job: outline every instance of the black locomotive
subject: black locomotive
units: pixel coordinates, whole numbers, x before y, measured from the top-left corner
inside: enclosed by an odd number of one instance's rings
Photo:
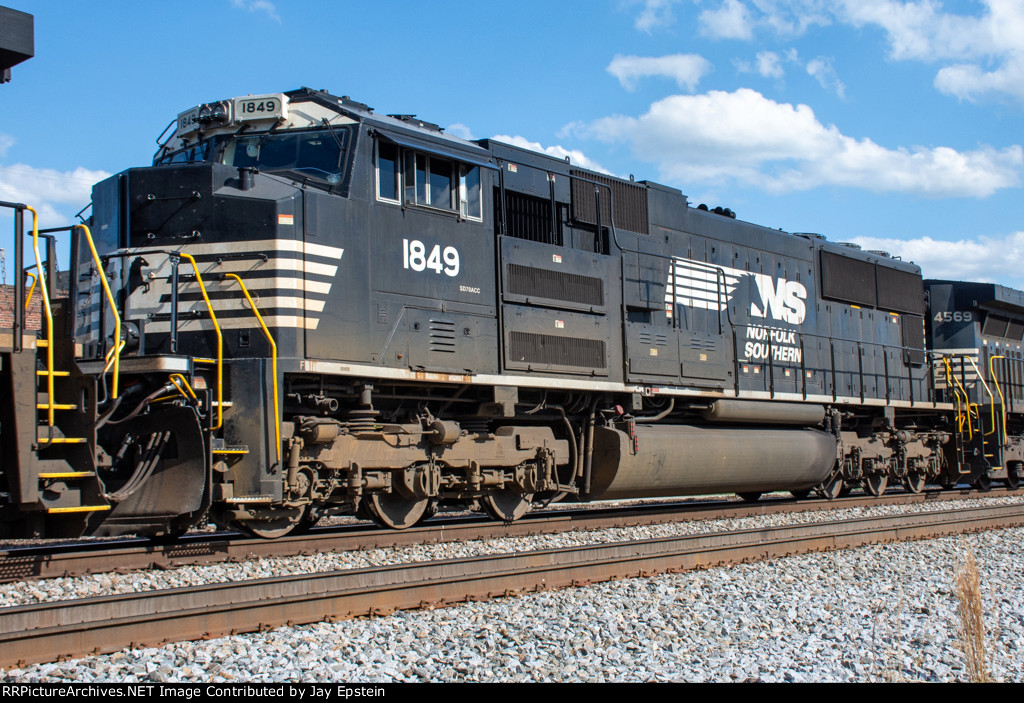
[[[25,331],[25,288],[13,287],[14,320],[0,336],[1,523],[12,536],[131,533],[174,536],[205,517],[271,538],[335,514],[356,514],[395,528],[411,526],[444,505],[474,505],[505,521],[519,518],[534,504],[571,496],[583,500],[735,492],[748,499],[777,490],[834,497],[855,486],[877,495],[896,482],[915,493],[927,483],[1017,486],[1024,457],[1023,294],[996,285],[923,281],[916,265],[809,234],[790,234],[738,221],[730,210],[691,207],[679,191],[656,183],[618,179],[495,141],[468,142],[410,115],[380,115],[350,98],[304,89],[205,104],[182,113],[149,167],[130,169],[95,185],[88,223],[70,228],[71,257],[66,295],[58,289],[52,233],[33,231],[31,209],[14,203],[16,246],[32,243],[39,280],[35,297],[46,319],[39,333]]]

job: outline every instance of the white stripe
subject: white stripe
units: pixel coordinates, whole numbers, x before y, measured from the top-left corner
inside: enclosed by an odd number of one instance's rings
[[[461,379],[453,382],[488,385],[557,389],[596,390],[644,394],[652,396],[665,395],[692,397],[737,397],[733,389],[714,390],[667,387],[655,387],[567,378],[544,378],[529,376],[484,374],[476,375],[465,375],[453,374]],[[422,380],[421,376],[414,372],[404,369],[314,360],[304,360],[300,362],[300,369],[308,372],[393,379]],[[840,397],[834,400],[831,395],[810,395],[805,399],[801,393],[782,393],[776,392],[773,399],[813,403],[824,403],[861,404],[859,397]],[[942,410],[953,410],[952,403],[916,402],[867,398],[863,404],[880,406],[891,405],[904,408],[920,408]],[[767,391],[741,391],[738,397],[771,399],[771,394]],[[449,375],[438,371],[439,376]]]
[[[252,293],[261,292],[296,292],[301,293],[304,288],[307,293],[329,294],[332,284],[328,282],[310,281],[299,278],[270,276],[272,277],[261,277],[243,278],[247,289]],[[209,280],[204,279],[204,283],[208,292],[219,292],[235,288],[239,293],[239,299],[244,299],[235,279],[217,280]],[[169,295],[172,287],[168,281],[157,279],[151,282],[149,294]],[[198,294],[201,290],[197,280],[179,283],[179,294],[187,292]]]
[[[264,239],[236,242],[200,243],[184,245],[180,250],[195,257],[214,254],[233,253],[241,253],[287,251],[322,257],[333,260],[341,259],[344,252],[343,248],[311,243],[290,239]],[[143,254],[157,247],[130,249],[130,253],[136,253]]]
[[[319,318],[302,317],[291,315],[274,315],[263,317],[268,328],[316,329],[319,323]],[[253,317],[218,319],[218,324],[221,329],[259,329],[259,325],[254,316]],[[178,329],[179,333],[188,333],[200,331],[210,331],[214,329],[212,321],[205,319],[191,319],[187,320],[179,320]],[[170,333],[170,321],[149,322],[145,328],[146,333]]]

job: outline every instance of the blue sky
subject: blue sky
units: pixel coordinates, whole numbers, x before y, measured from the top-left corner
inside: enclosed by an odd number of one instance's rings
[[[35,17],[36,57],[13,69],[13,82],[0,86],[0,198],[37,204],[48,227],[64,224],[88,202],[90,185],[109,174],[150,161],[158,134],[180,111],[204,101],[311,86],[366,102],[382,113],[412,113],[471,138],[496,137],[552,153],[623,176],[654,180],[680,188],[692,202],[729,207],[742,219],[789,231],[808,231],[897,253],[922,265],[926,277],[992,280],[1024,289],[1024,119],[1024,1],[760,0],[519,0],[515,3],[467,2],[232,0],[120,1],[0,0]]]

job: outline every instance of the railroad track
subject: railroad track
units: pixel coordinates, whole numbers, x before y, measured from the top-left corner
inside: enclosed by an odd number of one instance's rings
[[[152,568],[168,568],[261,558],[291,556],[476,539],[490,539],[603,528],[655,524],[677,521],[734,518],[772,514],[900,504],[916,504],[945,501],[980,495],[1024,495],[1024,491],[977,494],[973,489],[925,491],[919,494],[891,494],[880,497],[856,496],[830,501],[768,497],[754,504],[730,501],[676,502],[570,510],[541,511],[515,523],[501,523],[478,517],[443,519],[404,531],[383,530],[364,524],[315,529],[310,533],[269,541],[244,536],[237,533],[190,534],[169,545],[141,539],[90,541],[27,546],[9,546],[0,550],[0,584],[28,579],[74,576],[99,572],[121,572]]]
[[[616,543],[318,573],[16,607],[0,609],[0,666],[9,667],[115,651],[128,646],[157,646],[169,641],[194,640],[258,630],[474,600],[622,578],[652,575],[881,542],[924,538],[1024,525],[1024,505],[1015,505],[910,513],[896,516],[864,518]]]

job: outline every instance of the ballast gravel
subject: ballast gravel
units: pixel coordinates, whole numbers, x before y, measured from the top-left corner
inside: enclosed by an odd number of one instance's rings
[[[995,680],[1024,681],[1024,529],[1010,529],[963,536],[799,556],[683,574],[620,581],[491,601],[256,633],[0,671],[0,682],[105,681],[217,682],[326,680],[351,682],[464,681],[967,681],[964,656],[959,649],[954,576],[969,551],[976,557],[981,579],[990,673]],[[808,513],[503,540],[499,543],[431,545],[415,556],[393,554],[421,548],[390,549],[387,563],[415,558],[440,558],[569,544],[693,533],[854,516]],[[23,603],[45,598],[54,581],[82,596],[110,592],[106,583],[154,578],[149,572],[17,584],[3,588],[2,602],[12,606],[18,591],[31,593]],[[269,576],[285,572],[259,563],[216,565],[192,572],[189,583]],[[859,515],[895,512],[890,507],[842,511]],[[1020,500],[1004,498],[956,502],[971,506]],[[335,555],[318,555],[297,569],[303,570]],[[369,563],[352,563],[325,568],[351,568]]]

